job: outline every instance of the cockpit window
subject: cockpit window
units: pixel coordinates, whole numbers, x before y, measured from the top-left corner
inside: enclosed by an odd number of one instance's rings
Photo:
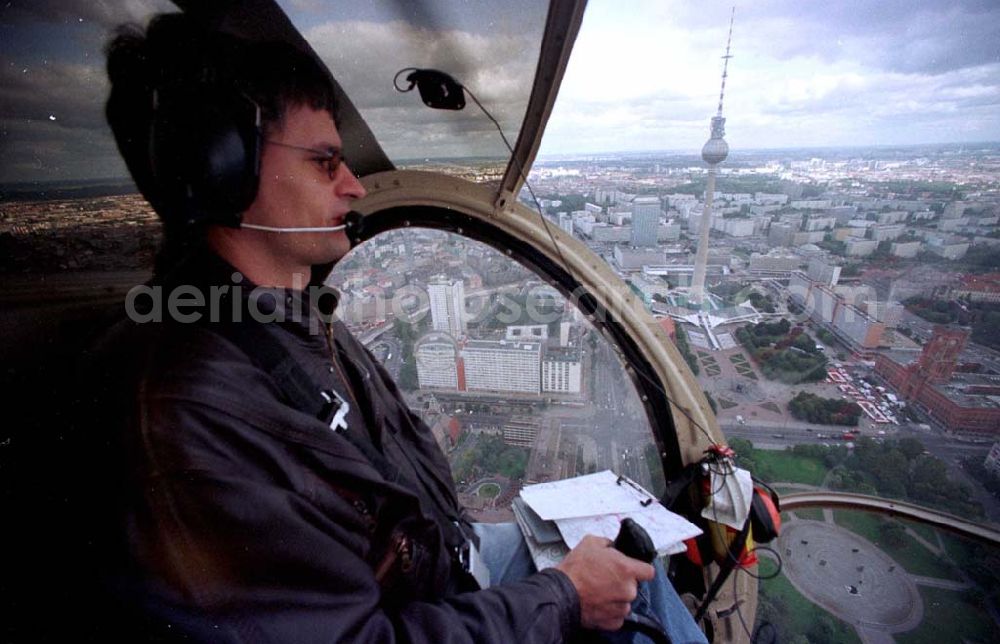
[[[615,349],[569,300],[524,267],[489,246],[458,235],[428,229],[408,228],[381,234],[360,246],[338,264],[328,282],[342,292],[339,314],[396,379],[412,409],[430,425],[449,460],[464,503],[481,521],[511,520],[509,505],[524,484],[557,480],[608,469],[627,476],[658,495],[662,493],[665,477],[646,413]]]
[[[1000,205],[1000,62],[996,57],[999,11],[976,2],[899,5],[883,2],[750,4],[709,8],[697,3],[636,3],[623,13],[615,3],[592,1],[588,7],[530,181],[547,217],[603,257],[671,332],[742,466],[779,489],[786,509],[782,537],[760,551],[758,630],[752,640],[866,641],[891,634],[898,641],[990,639],[993,603],[977,598],[996,589],[996,547],[973,543],[885,512],[904,501],[951,528],[996,525],[1000,518],[996,499],[1000,424],[998,342],[1000,255],[996,243]],[[877,498],[867,512],[840,506],[858,494]],[[600,91],[595,91],[595,79],[614,79]]]
[[[470,99],[463,111],[436,110],[424,105],[416,88],[406,94],[392,87],[397,72],[411,68],[441,70],[472,91],[498,122],[512,145],[517,138],[533,82],[548,6],[546,2],[533,0],[499,3],[480,0],[473,2],[374,2],[359,0],[333,4],[286,1],[280,3],[347,92],[392,162],[399,168],[432,170],[480,182],[499,182],[511,156],[493,123]],[[395,80],[399,88],[410,88],[406,71]]]

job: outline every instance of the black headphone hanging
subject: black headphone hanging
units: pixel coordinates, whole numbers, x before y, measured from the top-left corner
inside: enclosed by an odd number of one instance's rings
[[[259,181],[260,159],[260,108],[253,100],[235,88],[221,87],[207,71],[197,83],[165,82],[152,92],[153,112],[150,124],[149,159],[152,177],[170,223],[183,225],[216,224],[238,227],[243,213],[255,199]]]

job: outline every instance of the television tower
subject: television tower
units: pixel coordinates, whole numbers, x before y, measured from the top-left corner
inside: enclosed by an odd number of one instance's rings
[[[709,239],[712,220],[712,209],[717,166],[728,157],[729,146],[724,139],[724,127],[726,119],[722,116],[723,100],[729,60],[732,30],[735,8],[733,7],[726,49],[717,114],[711,119],[710,139],[703,145],[702,158],[708,165],[708,173],[705,197],[705,203],[700,223],[699,240],[697,249],[692,282],[689,290],[688,303],[701,308],[705,299],[705,279]]]

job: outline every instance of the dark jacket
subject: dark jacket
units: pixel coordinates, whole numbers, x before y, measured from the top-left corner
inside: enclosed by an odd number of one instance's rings
[[[269,290],[251,304],[271,321],[272,335],[315,381],[340,393],[351,403],[347,431],[359,432],[405,475],[400,481],[388,482],[351,440],[289,404],[273,377],[227,337],[224,325],[168,320],[168,294],[178,284],[195,284],[211,302],[210,286],[233,285],[231,266],[204,252],[162,285],[163,323],[121,323],[105,340],[91,375],[99,383],[96,444],[113,456],[105,478],[114,492],[100,520],[104,538],[99,559],[109,589],[148,625],[213,641],[338,642],[557,642],[572,634],[579,622],[578,596],[565,574],[548,570],[514,584],[472,591],[445,543],[440,510],[424,508],[413,486],[436,486],[436,494],[463,523],[448,464],[425,424],[407,409],[390,377],[339,321],[325,328],[316,307],[293,291]],[[244,313],[252,286],[243,280],[241,300]],[[210,312],[207,306],[183,308],[182,313]]]

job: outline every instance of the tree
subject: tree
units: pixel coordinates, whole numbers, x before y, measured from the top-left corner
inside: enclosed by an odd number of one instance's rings
[[[401,389],[405,391],[412,391],[418,388],[418,376],[415,359],[411,356],[401,360],[401,366],[399,374],[398,383]]]
[[[418,388],[418,376],[414,351],[414,344],[416,333],[412,324],[397,316],[393,323],[393,332],[400,341],[401,349],[401,367],[398,382],[400,388],[406,391],[412,391]]]
[[[716,402],[709,392],[702,390],[714,414],[718,414],[718,408]]]
[[[893,449],[887,453],[883,453],[879,461],[879,468],[876,474],[879,485],[880,493],[896,498],[905,497],[908,478],[908,464],[906,458],[900,450]]]
[[[740,438],[734,438],[729,441],[729,445],[736,453],[739,465],[752,472],[755,470],[756,463],[754,457],[754,449],[752,443],[748,440]]]
[[[839,641],[839,634],[836,622],[829,615],[821,614],[818,618],[811,622],[810,626],[806,629],[806,634],[808,641],[814,644],[832,644]]]
[[[888,520],[880,523],[878,529],[880,540],[886,546],[897,549],[903,547],[906,543],[906,533],[905,529],[902,525],[895,521]]]
[[[837,399],[830,399],[804,392],[799,392],[788,404],[788,408],[794,417],[813,423],[856,426],[862,411],[857,404]]]
[[[698,362],[691,350],[688,343],[687,335],[682,326],[676,326],[676,336],[675,344],[687,363],[693,374],[697,376],[700,370]]]
[[[897,445],[898,449],[901,451],[908,461],[912,461],[919,456],[925,451],[924,445],[917,439],[908,437],[900,440]]]

